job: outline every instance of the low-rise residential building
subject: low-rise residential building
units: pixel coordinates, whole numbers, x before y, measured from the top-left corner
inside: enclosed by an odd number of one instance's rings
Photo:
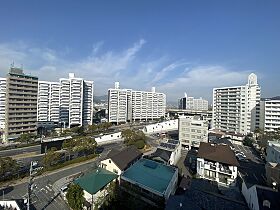
[[[187,149],[191,149],[191,147],[195,147],[198,148],[200,144],[200,142],[208,142],[208,121],[200,118],[197,116],[189,117],[191,116],[180,116],[179,119],[179,139],[183,147]]]
[[[280,141],[268,141],[268,143],[266,151],[267,154],[266,159],[267,162],[280,163]]]
[[[134,146],[130,146],[122,150],[113,149],[108,153],[107,158],[107,159],[101,161],[100,163],[100,167],[112,172],[118,175],[121,175],[121,173],[138,160],[142,157],[142,153]]]
[[[280,196],[279,192],[268,187],[257,185],[250,185],[243,181],[242,186],[242,193],[244,197],[249,208],[249,209],[254,210],[262,210],[275,209],[279,209],[280,203]]]
[[[104,197],[108,194],[107,189],[107,188],[111,182],[117,179],[118,175],[102,168],[98,168],[74,181],[74,183],[79,185],[84,191],[84,197],[86,201],[86,206],[90,206],[93,207],[92,210],[94,209],[96,203],[100,204],[100,200],[98,199],[106,198]]]
[[[265,166],[266,174],[266,180],[268,185],[272,187],[278,188],[280,191],[280,163],[275,163],[267,162]]]
[[[150,160],[144,158],[139,160],[122,173],[120,182],[122,190],[138,198],[151,205],[159,207],[164,207],[165,203],[168,199],[170,195],[175,193],[176,188],[178,180],[178,169],[174,167],[170,166],[151,160]]]
[[[182,150],[180,142],[177,140],[169,140],[161,144],[160,142],[160,144],[157,148],[155,152],[150,155],[150,158],[156,161],[163,162],[161,163],[172,165],[176,165],[179,160],[181,156],[181,150]]]
[[[237,173],[239,164],[236,158],[234,153],[228,145],[215,144],[207,143],[202,142],[199,147],[197,158],[197,173],[199,177],[210,180],[215,181],[219,184],[228,186],[230,185],[234,185],[237,177]]]
[[[266,180],[268,185],[271,186],[275,187],[280,189],[280,141],[268,141],[267,147],[266,150],[266,160],[267,162],[265,167],[266,173]]]

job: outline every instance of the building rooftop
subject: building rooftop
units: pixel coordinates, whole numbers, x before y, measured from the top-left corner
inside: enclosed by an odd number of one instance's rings
[[[142,155],[142,153],[134,146],[130,146],[120,151],[115,149],[113,149],[108,153],[107,157],[111,159],[119,168],[119,169],[124,170],[135,160],[140,158]]]
[[[124,172],[121,177],[123,179],[131,182],[142,187],[150,189],[151,191],[155,191],[163,195],[168,186],[177,169],[173,167],[162,164],[151,160],[145,159],[144,158],[139,160]]]
[[[226,164],[235,166],[239,166],[239,164],[236,158],[234,153],[228,145],[224,145],[214,144],[202,142],[201,141],[197,157],[198,157]]]
[[[169,162],[170,157],[172,153],[172,152],[161,148],[157,148],[157,149],[153,154],[152,152],[151,157],[158,157],[162,159],[167,162],[168,160]]]
[[[86,191],[92,195],[96,193],[101,189],[104,187],[113,180],[117,178],[118,176],[117,174],[113,173],[102,168],[98,168],[74,181],[75,184],[77,184]]]
[[[262,186],[256,185],[257,197],[258,197],[259,209],[262,210],[275,209],[279,209],[280,203],[280,193],[270,188]]]

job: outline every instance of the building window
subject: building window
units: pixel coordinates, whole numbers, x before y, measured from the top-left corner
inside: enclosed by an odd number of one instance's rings
[[[109,160],[109,163],[111,163],[111,160]]]
[[[113,169],[113,172],[117,174],[118,174],[118,171],[115,169]]]

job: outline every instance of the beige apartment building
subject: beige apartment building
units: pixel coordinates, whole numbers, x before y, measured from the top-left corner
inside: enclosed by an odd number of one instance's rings
[[[7,75],[6,99],[5,118],[4,141],[8,141],[10,139],[15,138],[19,136],[24,133],[36,133],[37,109],[37,104],[38,82],[38,77],[33,76],[25,74],[21,68],[12,67]]]

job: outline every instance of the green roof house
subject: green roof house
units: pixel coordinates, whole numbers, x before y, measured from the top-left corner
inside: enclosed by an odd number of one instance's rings
[[[178,179],[178,170],[176,167],[170,166],[144,158],[139,160],[122,173],[120,183],[121,188],[125,191],[133,195],[137,195],[143,201],[157,207],[162,207],[171,194],[175,193],[177,183]]]
[[[108,194],[107,193],[106,187],[114,180],[118,177],[118,175],[102,168],[97,168],[74,181],[74,183],[79,185],[84,191],[84,196],[89,205],[92,206],[99,197],[104,197]]]

